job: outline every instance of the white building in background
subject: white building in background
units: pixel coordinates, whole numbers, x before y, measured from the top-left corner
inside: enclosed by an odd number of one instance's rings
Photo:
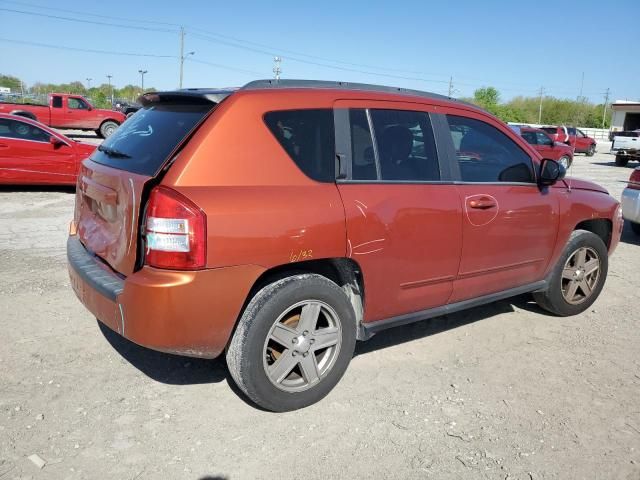
[[[8,87],[0,87],[0,93],[11,93],[11,89]]]
[[[611,104],[612,113],[611,128],[612,131],[628,131],[640,129],[640,102],[621,101],[619,100]]]

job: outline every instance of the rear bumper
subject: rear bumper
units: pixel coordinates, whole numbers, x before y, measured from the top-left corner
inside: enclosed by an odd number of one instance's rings
[[[241,309],[254,282],[264,270],[260,267],[251,265],[230,267],[189,272],[162,270],[145,267],[125,278],[118,275],[100,260],[87,251],[76,235],[71,235],[67,242],[68,268],[72,286],[76,295],[86,308],[108,327],[133,342],[152,349],[176,354],[208,358],[214,358],[224,350]]]
[[[636,223],[640,223],[640,190],[635,189],[625,188],[623,191],[621,200],[622,210],[623,219]]]

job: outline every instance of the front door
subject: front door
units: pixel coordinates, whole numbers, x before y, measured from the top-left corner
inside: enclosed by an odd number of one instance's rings
[[[525,285],[542,279],[555,244],[559,218],[559,201],[553,189],[540,189],[535,182],[534,162],[527,152],[514,141],[515,136],[490,118],[465,112],[446,115],[457,162],[452,162],[457,168],[458,190],[463,207],[463,247],[458,275],[451,300],[452,303]]]
[[[79,128],[84,127],[86,128],[89,109],[89,104],[82,97],[67,97],[66,101],[67,103],[67,107],[65,111],[65,127],[70,128]]]
[[[365,286],[365,321],[369,322],[411,313],[446,304],[451,294],[461,251],[461,204],[455,186],[450,182],[448,169],[439,164],[430,117],[426,106],[385,102],[340,101],[335,104],[337,151],[344,178],[337,180],[346,213],[348,254],[362,269]]]

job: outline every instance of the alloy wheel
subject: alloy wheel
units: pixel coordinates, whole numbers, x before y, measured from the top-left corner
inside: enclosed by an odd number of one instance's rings
[[[323,379],[330,371],[339,355],[342,339],[342,326],[339,317],[334,309],[326,303],[315,300],[306,300],[290,307],[275,321],[268,334],[263,349],[263,365],[267,376],[274,386],[287,392],[299,392],[311,388]]]
[[[589,247],[581,247],[572,253],[566,261],[562,274],[562,293],[564,298],[567,303],[574,305],[580,304],[590,298],[598,282],[600,274],[600,259],[597,252],[593,249]]]

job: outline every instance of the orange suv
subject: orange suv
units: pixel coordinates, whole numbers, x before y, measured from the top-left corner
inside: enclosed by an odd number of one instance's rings
[[[564,169],[552,160],[545,159],[501,121],[475,106],[434,94],[387,87],[331,82],[255,81],[237,90],[186,90],[142,95],[142,107],[84,162],[78,179],[75,211],[67,247],[71,283],[79,299],[102,323],[135,343],[164,352],[211,358],[225,352],[229,371],[241,390],[259,406],[275,411],[295,410],[320,400],[338,383],[353,355],[355,344],[382,330],[528,292],[546,309],[561,316],[581,313],[597,299],[607,276],[608,257],[619,241],[622,225],[619,203],[600,186],[580,179],[564,180]]]

